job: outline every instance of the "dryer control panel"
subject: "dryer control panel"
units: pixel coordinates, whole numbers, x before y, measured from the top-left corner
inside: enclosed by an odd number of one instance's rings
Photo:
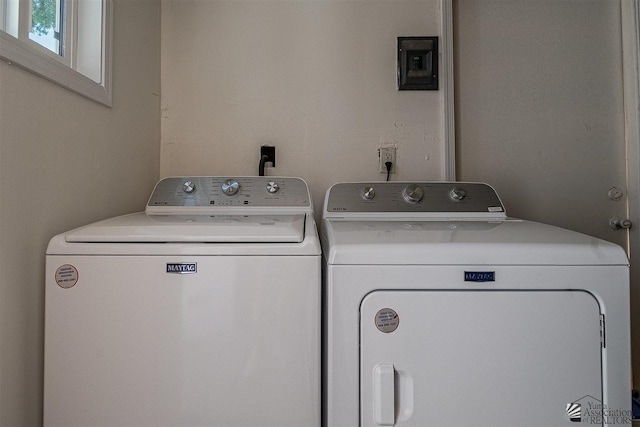
[[[204,208],[232,207],[249,208],[299,207],[308,209],[311,205],[309,191],[306,183],[301,178],[279,177],[170,177],[162,180],[157,184],[147,204],[147,211],[165,207]]]
[[[338,214],[363,213],[434,214],[459,215],[478,214],[503,217],[507,216],[504,207],[495,190],[489,185],[482,183],[450,182],[363,182],[359,183],[340,183],[335,185],[328,190],[325,202],[325,215]]]

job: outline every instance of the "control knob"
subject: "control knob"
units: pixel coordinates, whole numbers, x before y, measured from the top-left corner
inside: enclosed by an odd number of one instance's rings
[[[196,188],[196,184],[191,181],[187,181],[183,183],[183,191],[188,194],[190,194],[194,192]]]
[[[412,203],[417,203],[421,201],[424,196],[424,192],[422,188],[415,184],[409,184],[404,188],[403,193],[403,197],[407,202]]]
[[[372,187],[364,187],[362,191],[362,197],[366,200],[373,200],[376,194],[375,189]]]
[[[279,190],[279,185],[275,182],[271,181],[267,183],[266,188],[267,192],[271,194],[274,194],[278,192]]]
[[[456,200],[454,201],[459,201],[463,200],[466,196],[467,194],[465,190],[459,187],[456,187],[451,190],[450,195],[451,199]]]
[[[240,185],[237,180],[231,179],[227,179],[222,183],[221,188],[222,191],[224,195],[231,196],[235,195],[239,192],[240,186]]]

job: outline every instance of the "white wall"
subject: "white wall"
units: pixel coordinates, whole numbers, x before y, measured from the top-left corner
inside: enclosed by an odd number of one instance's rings
[[[311,187],[317,211],[321,208],[324,192],[334,182],[349,180],[380,180],[385,178],[377,169],[377,147],[382,143],[398,144],[397,173],[392,179],[439,179],[443,178],[442,109],[442,91],[396,91],[396,37],[401,36],[430,36],[440,34],[440,10],[438,0],[343,0],[339,1],[295,0],[230,0],[162,0],[162,130],[161,175],[257,175],[260,144],[276,145],[276,169],[267,169],[267,175],[303,176]]]
[[[114,0],[113,108],[109,109],[79,96],[19,68],[0,61],[0,272],[0,426],[36,426],[42,423],[42,401],[44,293],[44,253],[49,239],[55,234],[98,219],[143,209],[147,197],[159,175],[160,105],[160,4],[158,0]]]

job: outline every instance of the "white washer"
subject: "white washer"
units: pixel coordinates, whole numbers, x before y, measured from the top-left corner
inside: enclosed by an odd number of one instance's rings
[[[378,182],[336,184],[327,191],[321,231],[325,262],[324,362],[324,424],[329,427],[378,426],[568,426],[577,421],[594,425],[631,425],[631,404],[628,260],[623,249],[609,242],[548,225],[508,218],[499,197],[489,185],[476,183]]]
[[[250,177],[240,178],[197,177],[164,179],[157,184],[144,212],[112,218],[53,237],[47,249],[45,339],[44,426],[113,426],[316,427],[320,425],[320,248],[307,184],[299,178]]]

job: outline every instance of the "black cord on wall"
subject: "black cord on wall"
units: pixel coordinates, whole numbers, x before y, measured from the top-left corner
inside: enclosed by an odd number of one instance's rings
[[[269,159],[270,158],[266,155],[262,155],[259,164],[259,176],[264,176],[265,172],[265,164]]]

